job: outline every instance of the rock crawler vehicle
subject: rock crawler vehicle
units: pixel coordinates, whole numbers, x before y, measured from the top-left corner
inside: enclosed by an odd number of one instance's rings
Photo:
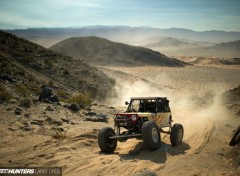
[[[173,146],[179,146],[182,142],[184,131],[182,124],[177,124],[172,125],[172,115],[171,111],[169,107],[169,100],[165,97],[135,97],[130,99],[130,103],[126,102],[125,103],[128,107],[126,112],[117,114],[115,114],[114,119],[114,129],[110,127],[105,127],[100,130],[98,136],[98,143],[100,148],[102,152],[110,153],[114,152],[117,146],[117,142],[124,142],[128,139],[133,138],[142,139],[146,147],[151,150],[154,150],[160,147],[161,139],[161,133],[165,133],[170,135],[170,141]],[[162,130],[166,128],[169,130]]]

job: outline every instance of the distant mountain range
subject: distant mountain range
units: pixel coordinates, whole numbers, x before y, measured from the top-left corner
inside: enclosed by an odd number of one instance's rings
[[[181,39],[185,39],[199,41],[215,42],[215,43],[235,41],[236,40],[240,40],[240,32],[234,32],[218,31],[214,30],[210,31],[204,31],[200,32],[187,29],[180,28],[158,29],[160,28],[140,27],[118,26],[87,26],[89,27],[73,28],[35,28],[25,29],[7,30],[7,31],[16,35],[37,43],[45,47],[49,47],[56,43],[65,39],[73,37],[88,36],[96,36],[106,38],[113,41],[129,44],[137,44],[141,41],[145,40],[149,38],[164,37],[169,37]]]
[[[203,42],[199,41],[193,41],[184,39],[180,39],[168,37],[166,38],[161,38],[149,39],[145,41],[151,42],[148,44],[143,45],[143,46],[163,53],[169,56],[192,56],[209,57],[230,58],[240,58],[240,40],[235,41],[216,44],[216,43]],[[150,41],[155,41],[155,43],[150,43],[152,42]]]
[[[84,59],[87,62],[91,64],[104,66],[108,65],[115,66],[132,66],[153,65],[164,66],[177,67],[186,65],[186,63],[166,56],[158,52],[142,47],[132,46],[124,44],[111,41],[103,38],[97,37],[77,37],[68,39],[67,39],[56,44],[49,48],[52,50],[62,54],[76,58]]]
[[[183,41],[180,40],[175,38],[170,37],[166,37],[155,43],[152,43],[144,45],[144,46],[149,48],[160,47],[179,47],[185,45],[190,45],[190,43]]]
[[[237,49],[240,53],[240,40],[236,40],[238,41],[234,41],[225,43],[216,44],[214,47],[213,45],[213,48],[220,49]]]
[[[145,27],[114,26],[86,26],[88,27],[74,28],[34,28],[26,29],[6,30],[9,32],[33,42],[41,45],[48,48],[63,40],[74,37],[95,36],[105,38],[112,41],[117,42],[138,46],[143,46],[159,52],[171,57],[184,56],[217,57],[230,58],[239,57],[240,53],[236,44],[231,42],[240,40],[240,32],[236,32],[216,31],[217,30],[199,32],[187,29],[177,28],[164,29]],[[230,43],[223,46],[221,43]]]

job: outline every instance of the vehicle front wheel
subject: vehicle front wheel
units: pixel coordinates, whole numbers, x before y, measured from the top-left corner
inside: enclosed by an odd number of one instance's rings
[[[111,127],[104,127],[106,128],[102,128],[99,132],[98,137],[98,144],[102,152],[111,153],[115,151],[117,144],[117,139],[111,139],[109,138],[116,135],[114,131]]]
[[[177,146],[181,144],[182,142],[183,137],[184,133],[184,130],[182,125],[180,124],[174,124],[171,130],[170,137],[171,144],[174,146]]]
[[[148,121],[144,122],[144,123],[142,127],[142,138],[144,143],[148,149],[153,150],[154,150],[160,147],[160,143],[161,139],[159,129],[157,125],[154,121]]]

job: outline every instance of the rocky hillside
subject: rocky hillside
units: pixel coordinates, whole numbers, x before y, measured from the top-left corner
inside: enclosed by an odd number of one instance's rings
[[[240,86],[239,86],[235,88],[226,92],[223,95],[224,100],[225,98],[225,102],[228,108],[233,111],[238,119],[240,116]],[[233,160],[233,164],[239,171],[240,165],[240,144],[238,143],[239,144],[234,144],[234,146],[231,146],[230,155],[230,156]],[[229,138],[229,142],[232,141],[232,140],[236,141],[236,136],[234,135],[236,131],[239,131],[239,124],[234,124],[236,125],[235,128],[237,130],[233,131],[233,135],[231,140]],[[234,138],[235,136],[235,140]]]
[[[236,113],[237,116],[240,116],[240,86],[237,87],[224,93],[223,96],[224,99],[227,106]]]
[[[81,59],[76,59],[58,54],[52,51],[8,33],[0,31],[0,87],[1,91],[0,98],[1,101],[8,100],[12,98],[18,99],[25,96],[36,95],[39,93],[40,86],[44,84],[50,84],[58,89],[61,95],[71,95],[78,92],[90,94],[95,99],[104,99],[110,91],[114,81],[110,79],[104,74],[96,68],[90,66]]]
[[[87,62],[95,65],[99,65],[106,66],[104,65],[119,66],[132,66],[153,65],[174,67],[181,67],[185,65],[185,63],[181,61],[168,57],[160,53],[146,48],[127,45],[125,44],[113,42],[109,40],[103,38],[97,37],[78,37],[74,38],[67,39],[56,44],[49,48],[52,50],[71,57],[83,59]]]

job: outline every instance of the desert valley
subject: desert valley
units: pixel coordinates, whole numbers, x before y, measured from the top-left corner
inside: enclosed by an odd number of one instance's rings
[[[0,147],[0,166],[13,167],[13,166],[30,167],[46,166],[53,167],[60,166],[63,170],[63,175],[119,175],[150,176],[187,175],[191,176],[212,175],[226,175],[233,176],[240,175],[240,145],[228,146],[234,132],[240,123],[240,32],[219,32],[214,31],[202,32],[174,28],[170,29],[118,27],[95,26],[76,29],[72,28],[43,28],[0,31],[0,132],[1,136]],[[100,151],[97,140],[99,130],[103,127],[114,127],[114,114],[124,112],[128,107],[123,103],[133,97],[154,96],[169,97],[174,123],[182,123],[184,127],[184,134],[183,143],[176,147],[170,146],[169,135],[161,134],[161,145],[159,149],[152,151],[147,149],[141,140],[131,139],[125,142],[119,142],[116,151],[111,154],[106,154]],[[42,84],[51,87],[58,98],[60,103],[53,103],[39,100]]]

